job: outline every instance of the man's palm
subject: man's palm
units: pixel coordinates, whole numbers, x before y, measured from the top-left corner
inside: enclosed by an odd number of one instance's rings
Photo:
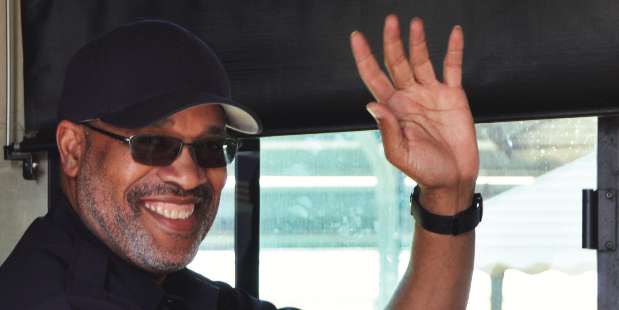
[[[461,86],[462,70],[463,33],[460,27],[454,27],[449,40],[448,50],[444,65],[444,83],[440,83],[436,78],[428,54],[422,20],[415,19],[411,22],[410,47],[410,63],[407,59],[403,49],[397,17],[392,15],[386,18],[384,36],[385,64],[390,73],[391,79],[381,70],[364,37],[359,33],[353,33],[351,40],[354,55],[361,76],[377,101],[369,104],[368,109],[377,118],[384,143],[385,153],[391,163],[425,188],[432,189],[461,187],[463,183],[475,182],[479,167],[479,156],[476,141],[474,124],[466,96]],[[471,184],[465,184],[470,188]]]

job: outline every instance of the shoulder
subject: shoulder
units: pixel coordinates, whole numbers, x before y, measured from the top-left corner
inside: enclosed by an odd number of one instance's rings
[[[232,287],[227,283],[215,281],[213,283],[219,287],[220,291],[218,302],[219,303],[218,310],[238,309],[257,310],[276,310],[277,308],[272,303],[255,298],[242,289],[237,289]],[[286,308],[280,310],[294,310],[291,308]]]
[[[45,299],[52,300],[64,292],[64,283],[74,249],[74,239],[45,218],[38,218],[32,223],[9,256],[0,268],[0,299],[4,305],[12,309],[34,309]]]
[[[198,281],[204,285],[212,286],[218,288],[218,293],[217,310],[278,310],[272,303],[258,299],[252,296],[244,290],[235,288],[224,282],[217,281],[213,281],[203,276],[188,269],[183,270],[184,277],[189,277],[193,279],[193,281]],[[296,308],[283,308],[282,310],[296,310]]]

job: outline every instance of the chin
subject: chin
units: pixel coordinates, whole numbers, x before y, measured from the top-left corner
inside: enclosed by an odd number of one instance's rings
[[[175,251],[171,252],[143,253],[131,261],[135,265],[140,268],[154,274],[166,274],[181,270],[191,263],[195,257],[199,248],[199,242],[198,244],[182,254]]]

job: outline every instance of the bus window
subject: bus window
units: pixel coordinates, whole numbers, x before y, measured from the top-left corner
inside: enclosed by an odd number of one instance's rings
[[[408,261],[413,225],[408,200],[415,183],[391,167],[384,158],[379,133],[370,131],[345,133],[267,138],[261,140],[261,229],[260,275],[260,297],[272,301],[281,306],[292,305],[306,309],[383,309]],[[581,188],[596,188],[596,118],[527,121],[477,125],[481,165],[477,189],[485,198],[485,216],[477,231],[476,269],[468,309],[490,309],[491,302],[502,303],[504,309],[533,309],[546,301],[554,307],[560,304],[562,309],[592,309],[596,303],[595,280],[596,268],[595,251],[581,250]],[[537,294],[529,294],[530,283],[540,282],[548,284]],[[587,292],[590,295],[565,295],[567,283],[574,284],[569,290]]]

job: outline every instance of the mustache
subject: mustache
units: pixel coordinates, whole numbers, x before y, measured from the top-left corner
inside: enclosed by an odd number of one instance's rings
[[[203,204],[206,203],[210,203],[213,198],[213,190],[202,183],[193,189],[186,190],[175,184],[165,184],[151,185],[141,184],[130,190],[127,196],[127,200],[132,206],[136,207],[141,198],[154,195],[171,195],[184,198],[189,197],[201,200]]]

